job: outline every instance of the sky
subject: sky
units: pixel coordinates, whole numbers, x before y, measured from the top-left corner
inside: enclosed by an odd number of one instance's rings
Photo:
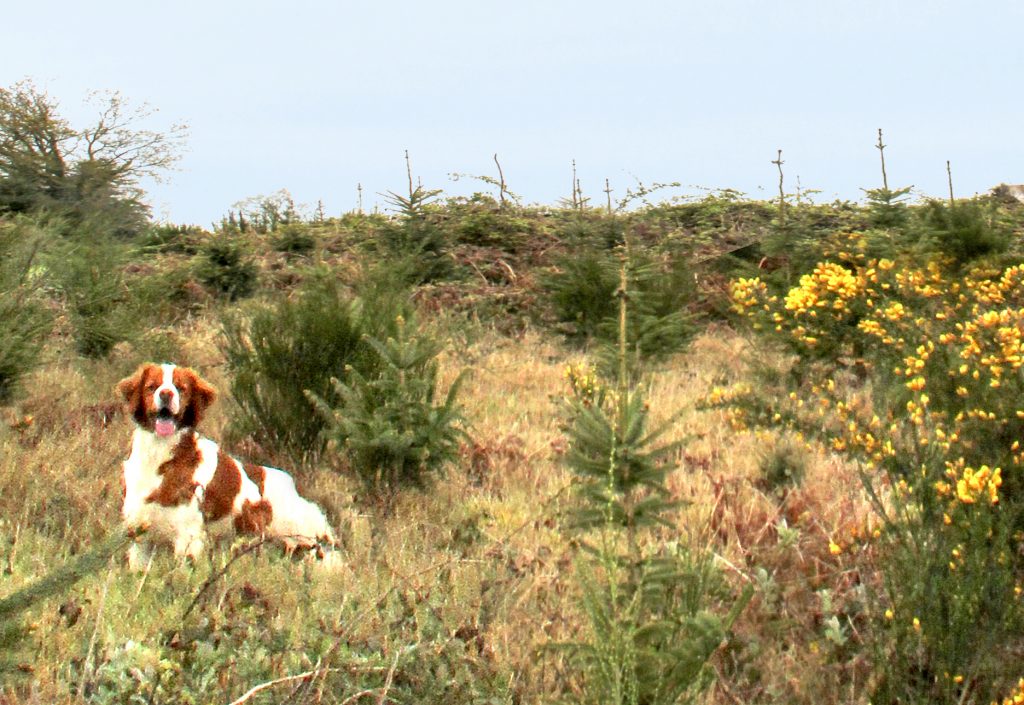
[[[819,190],[816,200],[863,199],[863,189],[881,186],[876,130],[883,128],[890,187],[913,186],[919,196],[947,196],[947,159],[958,197],[983,192],[1000,182],[1024,183],[1024,2],[921,0],[635,0],[628,2],[445,0],[412,2],[327,0],[166,2],[37,0],[5,6],[0,58],[0,86],[29,78],[60,102],[61,113],[77,126],[88,125],[96,110],[84,100],[92,90],[117,90],[133,103],[158,109],[142,126],[160,131],[179,121],[189,124],[188,143],[174,172],[144,185],[156,219],[210,227],[242,200],[287,189],[298,204],[336,215],[355,209],[361,184],[365,209],[383,205],[382,193],[407,190],[405,150],[417,181],[452,196],[494,189],[474,178],[451,179],[453,173],[497,177],[493,154],[498,154],[509,188],[527,203],[554,204],[570,195],[573,159],[584,194],[603,203],[606,178],[616,199],[639,183],[680,182],[664,196],[698,197],[710,189],[733,188],[759,199],[777,195],[776,153],[781,148],[786,190]]]

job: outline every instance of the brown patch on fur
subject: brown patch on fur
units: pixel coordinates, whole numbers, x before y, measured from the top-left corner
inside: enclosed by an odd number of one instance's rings
[[[251,464],[244,464],[243,467],[247,476],[253,483],[257,485],[260,496],[263,497],[266,472],[264,467]]]
[[[272,521],[273,511],[270,503],[266,500],[261,500],[256,503],[245,501],[240,512],[234,519],[235,530],[239,533],[261,534]]]
[[[213,477],[205,489],[201,510],[207,521],[215,521],[230,514],[236,497],[241,489],[241,471],[238,463],[222,451],[218,451],[217,462]]]
[[[176,367],[172,374],[172,380],[179,393],[181,406],[181,410],[178,417],[179,426],[195,428],[199,423],[204,415],[207,408],[215,401],[217,393],[215,389],[195,372],[189,368]]]
[[[160,465],[158,472],[163,478],[159,487],[148,496],[146,501],[156,503],[162,506],[175,506],[191,502],[198,484],[194,480],[194,473],[201,459],[195,436],[187,432],[173,450],[171,458]]]
[[[134,374],[121,380],[116,386],[117,393],[124,399],[127,409],[139,426],[152,428],[149,411],[153,408],[152,401],[153,392],[159,387],[162,380],[162,369],[157,365],[149,363],[140,366]]]

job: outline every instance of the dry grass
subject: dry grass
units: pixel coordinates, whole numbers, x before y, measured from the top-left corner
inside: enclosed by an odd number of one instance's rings
[[[292,651],[310,650],[311,634],[336,648],[318,651],[351,675],[356,653],[377,653],[384,664],[402,647],[419,643],[424,663],[445,658],[453,643],[465,651],[456,664],[511,702],[549,701],[563,680],[559,658],[541,654],[542,645],[571,638],[581,628],[573,565],[576,548],[558,528],[570,480],[559,459],[564,447],[558,398],[564,393],[563,368],[580,355],[531,330],[515,340],[487,331],[445,358],[444,379],[450,381],[464,364],[472,368],[462,394],[471,436],[460,463],[429,492],[403,494],[387,513],[352,502],[356,484],[313,468],[300,468],[308,493],[326,506],[345,544],[342,566],[333,572],[283,560],[276,551],[262,550],[238,560],[199,605],[204,619],[230,623],[255,609],[293,643],[270,660],[269,676],[283,677],[318,665]],[[722,413],[694,410],[712,385],[741,378],[745,360],[759,353],[727,329],[712,329],[654,374],[648,395],[656,416],[683,409],[672,434],[690,439],[669,484],[673,494],[689,503],[678,519],[678,533],[711,548],[731,583],[755,582],[759,593],[737,626],[737,638],[715,660],[723,682],[707,696],[713,702],[850,702],[857,660],[823,638],[823,589],[830,590],[834,614],[856,590],[855,556],[829,554],[829,541],[862,524],[867,513],[851,471],[832,457],[812,456],[803,483],[781,496],[758,487],[760,461],[772,438],[734,432]],[[126,347],[105,363],[53,362],[35,374],[19,407],[6,409],[0,439],[0,562],[9,569],[0,579],[0,593],[7,594],[99,538],[118,522],[118,468],[130,435],[130,422],[112,406],[111,385],[140,361]],[[30,679],[0,692],[0,703],[82,702],[75,691],[86,670],[117,658],[128,642],[156,645],[173,630],[204,580],[229,560],[231,548],[223,546],[193,568],[163,556],[144,580],[118,565],[77,585],[67,599],[83,609],[74,625],[58,613],[58,601],[41,605],[29,617],[37,625],[24,656],[35,670]],[[227,389],[214,322],[197,317],[175,330],[183,362],[197,367],[220,388]],[[239,668],[210,685],[210,697],[236,697],[256,683]],[[228,401],[216,405],[204,431],[222,438]]]

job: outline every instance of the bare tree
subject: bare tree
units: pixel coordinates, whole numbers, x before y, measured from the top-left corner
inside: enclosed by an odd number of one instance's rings
[[[175,124],[165,131],[150,130],[145,125],[156,111],[146,105],[134,107],[118,92],[96,92],[89,97],[99,111],[94,123],[78,129],[60,116],[58,102],[28,79],[0,89],[0,211],[16,212],[47,208],[76,215],[113,208],[119,212],[144,212],[140,182],[144,177],[159,180],[180,158],[187,132],[185,124]]]

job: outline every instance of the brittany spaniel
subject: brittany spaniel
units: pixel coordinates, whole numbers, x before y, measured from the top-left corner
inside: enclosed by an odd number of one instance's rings
[[[235,532],[271,536],[283,542],[287,550],[335,545],[333,533],[320,507],[298,495],[292,477],[280,469],[242,463],[223,452],[216,443],[197,434],[196,428],[217,392],[192,370],[169,364],[144,364],[131,376],[118,383],[117,392],[123,397],[136,425],[130,455],[123,465],[123,519],[129,527],[148,526],[148,532],[129,549],[129,565],[136,570],[147,565],[153,541],[170,541],[177,556],[197,557],[202,552],[207,532],[216,534],[233,526]]]

